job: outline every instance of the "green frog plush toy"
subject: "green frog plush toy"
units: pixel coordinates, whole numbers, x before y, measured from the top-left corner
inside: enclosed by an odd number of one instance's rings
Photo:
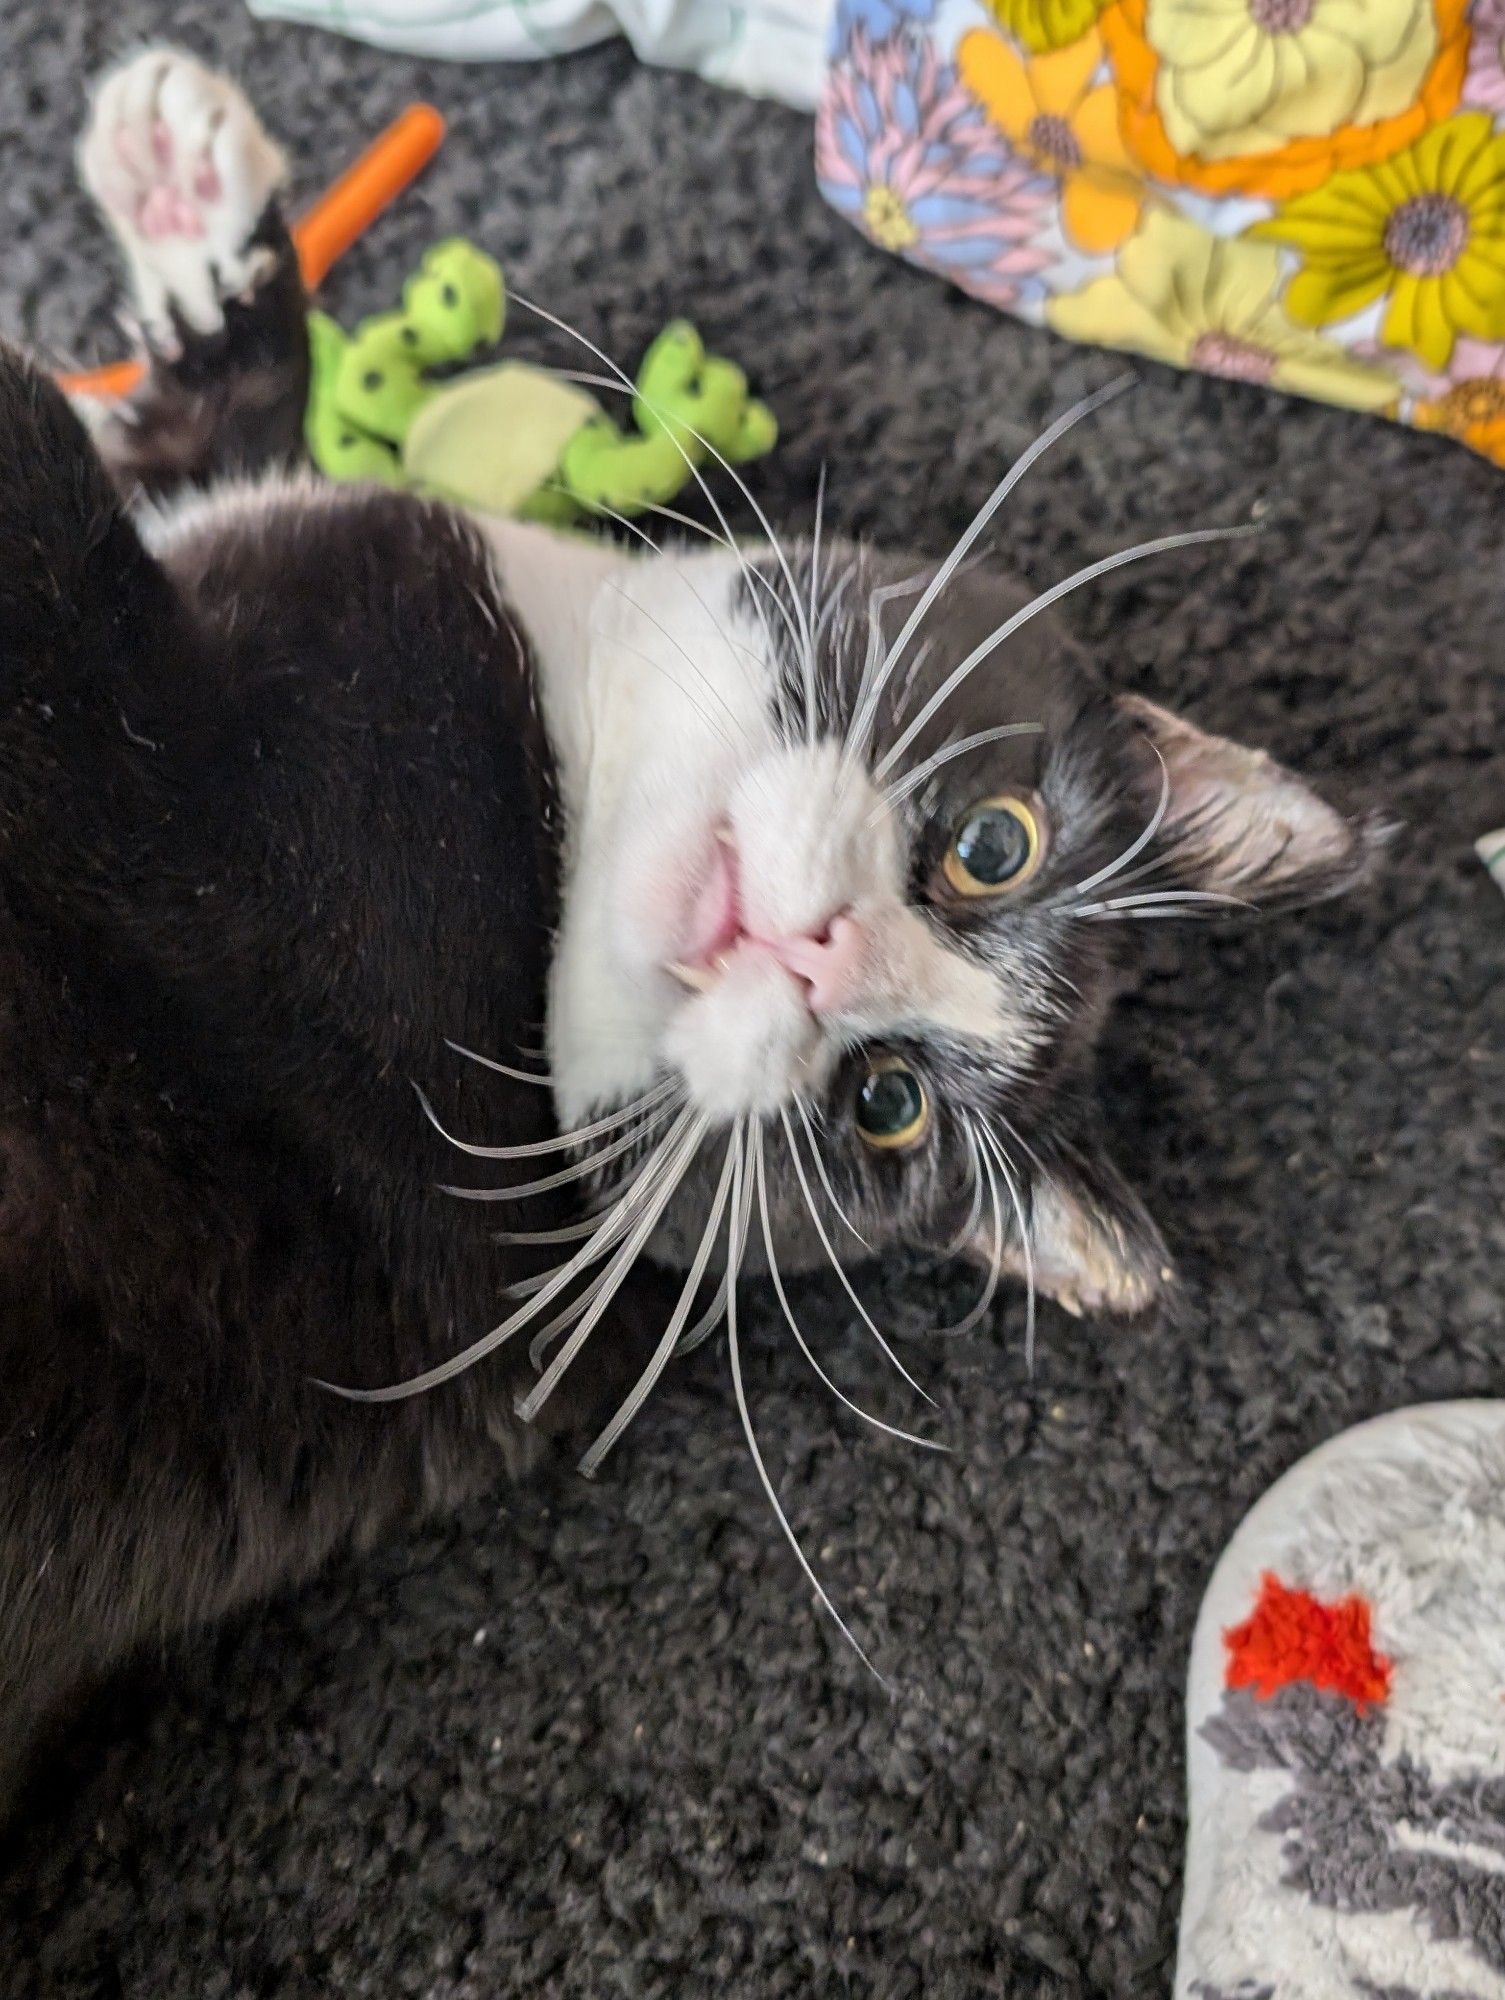
[[[417,488],[489,512],[566,525],[592,515],[630,515],[673,501],[703,462],[716,455],[735,465],[771,450],[778,432],[770,410],[749,396],[745,375],[733,363],[707,354],[694,328],[681,320],[670,325],[650,346],[636,378],[631,432],[620,429],[586,390],[543,367],[514,361],[441,377],[500,340],[505,317],[505,286],[496,262],[458,238],[433,248],[404,288],[401,310],[368,318],[349,336],[322,312],[308,315],[312,376],[305,431],[311,455],[324,473],[339,480],[375,479]]]

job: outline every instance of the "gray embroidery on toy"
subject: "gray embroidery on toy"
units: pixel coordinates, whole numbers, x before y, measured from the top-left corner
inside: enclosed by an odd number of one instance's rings
[[[1416,1989],[1406,1985],[1389,1984],[1382,1986],[1366,1981],[1361,1981],[1356,1990],[1362,1996],[1362,2000],[1424,2000]],[[1478,1996],[1470,1994],[1461,1989],[1449,1988],[1434,1996],[1434,2000],[1478,2000]]]
[[[1480,1777],[1438,1783],[1409,1755],[1383,1760],[1384,1720],[1379,1710],[1362,1711],[1349,1701],[1298,1683],[1261,1699],[1245,1688],[1225,1692],[1220,1712],[1203,1725],[1202,1734],[1232,1770],[1286,1769],[1296,1782],[1259,1825],[1281,1838],[1287,1881],[1321,1907],[1352,1913],[1414,1912],[1436,1942],[1460,1942],[1494,1973],[1505,1973],[1505,1779]],[[1355,1989],[1369,2000],[1419,2000],[1410,1988],[1364,1984]],[[1434,2000],[1478,2000],[1480,1996],[1450,1991]],[[1461,1850],[1467,1847],[1490,1857],[1482,1863]],[[1233,2000],[1256,2000],[1240,1987]]]

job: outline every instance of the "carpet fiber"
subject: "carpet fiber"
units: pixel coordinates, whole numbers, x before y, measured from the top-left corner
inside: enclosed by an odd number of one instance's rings
[[[1265,1485],[1321,1438],[1390,1406],[1503,1388],[1505,905],[1469,845],[1503,820],[1501,475],[1455,448],[1335,412],[1143,366],[1141,388],[1075,433],[1010,504],[1000,555],[1041,583],[1144,534],[1267,510],[1261,541],[1132,570],[1067,607],[1121,685],[1189,706],[1404,823],[1375,893],[1309,916],[1242,930],[1154,927],[1147,985],[1120,1014],[1106,1058],[1119,1151],[1166,1228],[1186,1280],[1177,1314],[1111,1331],[1043,1313],[1035,1379],[1025,1373],[1020,1302],[960,1345],[923,1341],[966,1297],[959,1278],[892,1269],[863,1284],[944,1406],[955,1455],[941,1460],[851,1429],[756,1302],[748,1386],[788,1508],[827,1582],[898,1689],[890,1702],[814,1610],[755,1483],[715,1345],[668,1381],[600,1483],[566,1478],[415,1533],[111,1694],[8,1862],[0,1903],[0,1991],[17,1999],[565,1995],[1158,1996],[1169,1989],[1183,1832],[1182,1678],[1199,1598],[1221,1544]],[[389,303],[427,242],[462,229],[500,255],[515,283],[631,360],[667,317],[692,310],[713,346],[748,359],[786,434],[755,485],[775,522],[808,526],[822,459],[839,528],[939,552],[1044,420],[1117,365],[1015,326],[868,249],[815,196],[808,123],[633,64],[620,48],[519,70],[426,67],[219,8],[2,0],[0,325],[69,360],[109,354],[110,259],[70,171],[84,75],[130,41],[171,33],[240,72],[314,191],[411,96],[428,95],[450,116],[450,140],[421,187],[338,270],[328,300],[344,318]],[[803,1316],[863,1382],[867,1341],[835,1286],[810,1285]],[[902,1410],[873,1367],[866,1392]]]

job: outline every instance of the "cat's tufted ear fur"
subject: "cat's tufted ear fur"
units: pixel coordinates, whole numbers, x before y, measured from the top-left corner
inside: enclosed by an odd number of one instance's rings
[[[1293,773],[1263,752],[1199,729],[1189,721],[1137,696],[1124,696],[1122,706],[1156,752],[1146,794],[1153,803],[1165,800],[1156,846],[1170,873],[1192,887],[1241,899],[1262,909],[1308,903],[1339,894],[1363,879],[1386,835],[1376,820],[1345,818]]]
[[[1076,1316],[1099,1313],[1132,1316],[1153,1305],[1175,1278],[1163,1239],[1145,1208],[1098,1146],[1056,1148],[1031,1171],[1028,1189],[1020,1189],[1029,1235],[1028,1256],[1016,1229],[1004,1237],[1003,1270],[1026,1282]],[[983,1220],[962,1252],[985,1268],[992,1266],[997,1246],[990,1220]]]
[[[119,689],[115,687],[160,648],[173,600],[166,579],[148,555],[86,430],[64,396],[25,356],[0,344],[0,641],[0,697],[7,705],[31,697],[59,701],[75,690],[85,697],[99,694],[118,724]]]

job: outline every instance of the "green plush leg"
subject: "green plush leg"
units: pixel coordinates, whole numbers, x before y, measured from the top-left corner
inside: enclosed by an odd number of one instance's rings
[[[578,499],[561,485],[552,483],[538,489],[517,509],[517,518],[549,526],[563,528],[576,525],[580,519],[582,508],[588,504]]]
[[[351,423],[335,404],[335,385],[349,343],[340,328],[323,313],[310,312],[307,323],[311,366],[310,393],[305,413],[304,432],[310,455],[319,469],[334,480],[374,480],[397,485],[401,476],[396,452],[390,446]]]
[[[745,463],[768,454],[777,442],[778,426],[772,411],[761,401],[754,399],[748,402],[736,431],[721,448],[725,457],[733,464]]]
[[[625,436],[604,416],[584,426],[565,448],[560,465],[560,482],[583,509],[597,513],[615,512],[628,516],[675,499],[690,476],[684,451],[667,432],[637,437]]]
[[[651,346],[640,368],[633,410],[636,425],[647,436],[670,435],[696,460],[704,459],[707,449],[734,464],[767,453],[777,439],[777,424],[766,406],[749,397],[745,374],[735,364],[707,353],[695,328],[684,321],[672,323]]]

